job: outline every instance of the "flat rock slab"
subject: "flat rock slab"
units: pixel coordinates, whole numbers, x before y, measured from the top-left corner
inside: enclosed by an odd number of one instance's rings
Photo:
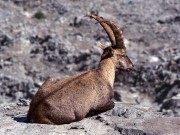
[[[127,135],[180,135],[180,118],[176,117],[166,117],[159,113],[154,111],[149,108],[131,104],[120,103],[116,103],[115,108],[112,110],[92,117],[86,118],[80,121],[69,124],[61,125],[56,125],[36,124],[28,123],[26,116],[29,107],[21,104],[12,104],[2,105],[0,108],[0,135],[50,135],[60,135],[58,134],[65,135],[120,135],[118,134]]]

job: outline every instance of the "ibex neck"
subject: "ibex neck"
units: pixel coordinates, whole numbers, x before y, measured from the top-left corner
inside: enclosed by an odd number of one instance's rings
[[[98,70],[100,74],[103,78],[104,79],[108,82],[110,83],[111,87],[113,87],[115,78],[115,66],[116,68],[115,62],[114,64],[111,58],[109,58],[107,59],[101,60],[99,64]]]

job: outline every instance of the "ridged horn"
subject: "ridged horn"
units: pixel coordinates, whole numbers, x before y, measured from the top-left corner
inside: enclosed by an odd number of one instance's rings
[[[114,34],[116,42],[116,48],[122,49],[126,49],[124,41],[124,37],[123,37],[121,29],[113,22],[108,20],[104,20],[103,22],[109,25],[111,28]]]
[[[99,22],[102,27],[103,27],[107,34],[112,45],[113,46],[117,45],[116,44],[116,43],[115,39],[114,34],[110,26],[103,22],[104,20],[104,18],[102,17],[96,16],[98,15],[89,14],[84,16],[89,17],[95,19],[97,22],[98,20],[98,24]]]
[[[110,21],[101,17],[94,15],[87,15],[90,17],[95,19],[96,20],[103,26],[105,26],[105,28],[103,27],[104,29],[106,28],[107,29],[106,32],[107,30],[109,31],[105,33],[107,33],[111,41],[113,38],[113,42],[112,47],[115,48],[113,47],[120,49],[126,49],[125,45],[124,40],[121,29],[112,21]],[[97,18],[101,18],[99,19],[97,20]]]

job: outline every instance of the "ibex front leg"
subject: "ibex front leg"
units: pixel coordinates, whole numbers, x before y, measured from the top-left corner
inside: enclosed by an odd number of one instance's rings
[[[103,106],[96,109],[96,111],[98,111],[100,113],[113,109],[115,104],[111,99],[110,101],[109,101]]]
[[[90,111],[87,115],[87,117],[88,117],[100,114],[100,113],[110,110],[114,108],[115,104],[111,99],[110,101],[109,101],[103,106],[101,106],[97,108]]]

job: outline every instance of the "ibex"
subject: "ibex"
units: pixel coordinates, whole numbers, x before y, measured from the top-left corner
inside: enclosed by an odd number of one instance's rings
[[[126,48],[123,39],[122,33],[119,27],[113,22],[103,18],[96,15],[87,15],[85,16],[95,19],[103,27],[107,34],[110,40],[112,45],[108,47],[102,45],[103,53],[100,60],[99,65],[96,69],[84,72],[78,74],[61,80],[53,79],[55,78],[50,78],[45,82],[43,84],[33,98],[31,102],[29,111],[27,116],[30,121],[34,123],[53,124],[67,124],[73,122],[78,121],[86,117],[101,113],[111,109],[114,107],[114,103],[112,100],[114,94],[113,90],[113,86],[115,78],[115,72],[116,68],[118,69],[130,71],[133,67],[133,64],[126,54]]]

